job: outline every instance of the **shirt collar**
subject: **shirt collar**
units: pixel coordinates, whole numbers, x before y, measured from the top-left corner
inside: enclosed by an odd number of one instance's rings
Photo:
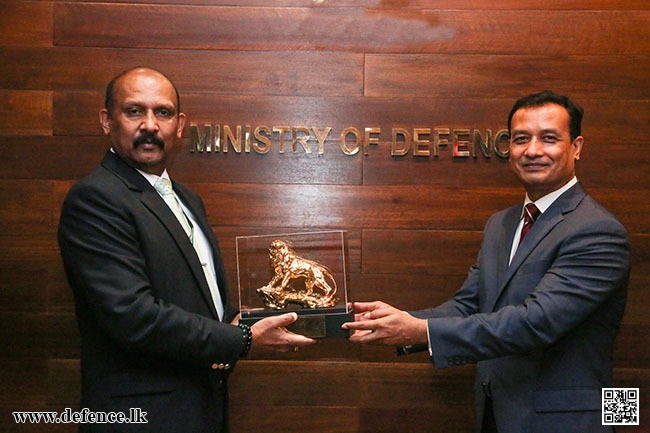
[[[575,175],[570,181],[560,188],[540,198],[534,202],[529,198],[527,193],[525,199],[524,206],[530,203],[534,203],[541,213],[545,212],[561,195],[577,183],[578,181]],[[524,214],[524,210],[522,206],[522,212],[520,218],[523,218]]]
[[[143,171],[136,168],[136,169],[153,187],[159,178],[165,178],[171,181],[166,169],[163,172],[160,176],[153,174],[147,173]],[[115,153],[114,149],[111,146],[110,151],[114,153]]]

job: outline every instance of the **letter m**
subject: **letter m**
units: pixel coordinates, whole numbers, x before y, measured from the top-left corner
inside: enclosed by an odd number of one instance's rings
[[[208,124],[203,125],[203,132],[199,131],[199,126],[195,124],[190,124],[191,134],[191,141],[190,152],[197,152],[201,153],[206,152],[212,152],[212,143],[214,139],[213,129],[212,125]],[[215,152],[219,151],[219,144],[215,142]]]

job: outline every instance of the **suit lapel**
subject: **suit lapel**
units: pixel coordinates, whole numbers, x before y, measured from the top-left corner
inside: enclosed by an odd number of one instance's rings
[[[499,289],[503,286],[508,268],[509,261],[512,244],[521,213],[521,205],[519,206],[514,206],[508,210],[504,218],[504,222],[499,235],[499,242],[497,262],[497,286]]]
[[[226,281],[221,277],[225,274],[217,241],[211,228],[199,203],[193,199],[192,195],[188,194],[184,186],[172,181],[174,189],[177,193],[179,197],[192,213],[199,225],[199,227],[209,242],[214,262],[218,288],[220,293],[224,309],[228,303],[228,293]],[[211,306],[214,303],[210,302]]]
[[[179,248],[183,257],[195,278],[200,292],[208,305],[215,319],[218,317],[202,267],[196,252],[183,228],[169,207],[146,179],[134,169],[124,162],[116,155],[109,151],[105,157],[102,164],[125,181],[126,185],[131,189],[141,193],[140,200],[165,227]],[[195,209],[191,211],[196,215]]]
[[[586,193],[579,182],[563,194],[542,214],[532,227],[517,250],[509,266],[508,261],[515,230],[521,214],[523,203],[515,208],[519,212],[509,216],[510,221],[506,223],[508,227],[515,226],[505,233],[510,237],[510,241],[505,241],[501,238],[502,245],[507,245],[504,252],[500,250],[499,267],[501,276],[501,270],[504,263],[507,268],[503,279],[498,279],[498,289],[496,295],[489,306],[491,311],[509,282],[526,260],[531,253],[548,234],[552,231],[554,227],[564,219],[564,214],[574,210],[586,194]]]

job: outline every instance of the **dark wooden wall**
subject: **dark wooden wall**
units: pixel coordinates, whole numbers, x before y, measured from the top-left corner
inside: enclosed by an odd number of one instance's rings
[[[134,65],[148,65],[163,70],[175,80],[190,122],[242,125],[333,127],[332,138],[345,127],[382,127],[381,142],[369,154],[343,155],[334,138],[326,143],[325,154],[278,153],[276,141],[270,153],[189,153],[189,128],[170,175],[188,184],[204,198],[213,228],[220,239],[236,300],[234,237],[238,235],[333,228],[347,230],[351,297],[356,300],[382,299],[402,308],[426,307],[443,301],[460,286],[479,248],[482,226],[490,214],[522,199],[523,192],[499,157],[453,158],[448,147],[437,157],[389,157],[391,127],[503,128],[509,108],[518,96],[547,88],[570,95],[585,107],[584,134],[587,140],[577,174],[591,193],[622,220],[629,231],[634,253],[628,306],[615,350],[615,386],[641,387],[642,426],[621,431],[649,431],[650,361],[650,304],[647,287],[650,282],[650,144],[650,3],[646,0],[328,0],[320,6],[309,0],[157,0],[33,1],[1,0],[0,5],[0,319],[0,431],[73,431],[72,426],[17,426],[9,413],[14,410],[59,410],[76,407],[79,391],[79,341],[70,293],[63,274],[55,236],[60,205],[68,188],[97,165],[108,146],[96,120],[105,84],[115,74]],[[328,341],[293,355],[241,362],[231,380],[232,432],[470,432],[473,366],[435,371],[424,354],[398,359],[390,348],[360,347],[341,341]]]

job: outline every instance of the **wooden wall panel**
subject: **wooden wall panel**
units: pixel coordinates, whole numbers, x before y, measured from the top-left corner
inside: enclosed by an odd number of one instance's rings
[[[0,97],[4,102],[0,107],[0,134],[5,135],[52,135],[52,97],[51,92],[39,91],[0,90]]]
[[[57,272],[60,259],[54,228],[48,225],[38,224],[11,224],[11,228],[0,233],[0,243],[2,247],[0,259],[0,311],[41,312],[46,312],[48,307],[48,289],[61,284],[62,273]]]
[[[48,224],[51,222],[52,186],[51,182],[42,180],[33,181],[19,180],[2,180],[0,183],[0,203],[2,203],[2,207],[0,207],[0,218],[3,222],[13,224]]]
[[[482,240],[482,231],[418,231],[414,230],[398,231],[364,230],[363,235],[363,252],[362,271],[368,274],[383,273],[408,273],[443,275],[466,275],[470,266],[474,263]]]
[[[3,0],[0,4],[0,40],[2,45],[11,46],[52,46],[53,28],[53,7],[51,2],[39,1],[11,0]]]
[[[192,92],[210,92],[232,94],[309,95],[363,95],[363,54],[338,52],[217,51],[193,50],[157,50],[65,47],[43,48],[6,47],[0,49],[0,57],[7,60],[0,65],[0,88],[81,89],[104,90],[105,86],[115,75],[135,65],[146,65],[163,70],[175,83],[181,94]],[[110,67],[89,69],[87,63],[89,58],[99,59]]]
[[[566,54],[599,54],[604,50],[621,54],[646,54],[649,44],[643,34],[632,30],[649,25],[650,13],[621,11],[599,12],[550,11],[542,13],[530,10],[526,26],[519,26],[521,13],[509,11],[394,11],[343,9],[277,8],[270,10],[262,7],[249,9],[227,7],[128,5],[55,3],[55,45],[170,48],[297,50],[334,50],[376,52],[488,53],[525,54],[540,52],[557,55]],[[548,22],[571,22],[572,26],[548,26]],[[161,27],[160,22],[170,23]],[[597,26],[598,32],[590,31]]]
[[[88,174],[98,166],[105,153],[110,147],[110,141],[102,136],[80,136],[76,137],[52,136],[43,137],[27,136],[0,136],[0,179],[51,179],[55,180],[78,179]]]
[[[489,0],[360,0],[325,1],[321,4],[308,0],[277,0],[271,4],[276,7],[285,7],[289,6],[300,7],[327,8],[370,8],[398,10],[403,9],[424,9],[515,10],[650,10],[650,5],[643,0],[592,0],[588,1],[580,0],[555,0],[551,2],[538,0],[504,0],[497,2]],[[146,3],[155,4],[198,5],[230,6],[235,2],[231,0],[150,0]],[[263,0],[241,0],[236,2],[240,6],[269,6],[270,2]],[[110,3],[142,3],[142,0],[94,0],[95,2]],[[89,0],[55,0],[53,1],[86,2]]]
[[[648,88],[643,84],[650,64],[650,56],[565,56],[459,55],[371,54],[366,56],[365,95],[370,97],[434,95],[438,97],[456,98],[460,88],[467,97],[480,98],[507,98],[513,101],[525,94],[533,93],[545,89],[551,89],[562,94],[570,94],[575,100],[599,98],[612,99],[649,99]],[[573,78],[566,81],[567,74]]]

